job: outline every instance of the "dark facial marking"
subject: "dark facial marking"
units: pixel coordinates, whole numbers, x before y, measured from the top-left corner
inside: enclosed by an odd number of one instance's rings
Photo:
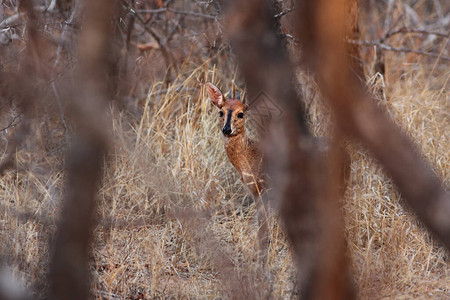
[[[229,109],[227,116],[226,122],[222,130],[223,133],[227,135],[231,133],[231,120],[232,112],[234,111],[230,110]]]
[[[225,126],[226,127],[228,126],[229,127],[231,123],[232,115],[233,111],[231,110],[229,110],[227,116],[227,118]]]

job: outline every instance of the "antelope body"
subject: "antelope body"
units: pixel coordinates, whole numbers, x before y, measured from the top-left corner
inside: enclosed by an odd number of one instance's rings
[[[225,150],[229,160],[241,176],[241,180],[252,194],[256,204],[258,220],[258,231],[257,236],[259,244],[258,259],[266,261],[267,248],[269,240],[268,233],[269,233],[268,218],[265,207],[262,200],[262,195],[266,187],[262,167],[263,163],[262,161],[263,157],[256,142],[247,137],[245,127],[245,117],[247,110],[247,105],[240,101],[239,97],[236,99],[226,99],[220,89],[216,86],[208,82],[206,88],[208,96],[212,102],[219,110],[219,116],[222,126],[222,131]]]
[[[262,168],[262,155],[256,142],[247,137],[245,127],[245,117],[247,109],[247,105],[240,101],[240,99],[226,99],[218,87],[208,82],[206,88],[208,96],[214,105],[220,109],[219,116],[222,126],[222,130],[225,150],[229,160],[241,176],[241,180],[246,186],[252,194],[256,201],[261,196],[265,189],[264,174]]]

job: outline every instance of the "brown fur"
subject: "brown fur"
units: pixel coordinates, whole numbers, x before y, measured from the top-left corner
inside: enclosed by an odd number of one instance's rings
[[[245,129],[245,114],[248,107],[238,99],[225,99],[222,92],[213,84],[207,82],[206,86],[209,98],[221,111],[223,115],[219,116],[222,126],[226,126],[230,113],[231,117],[229,124],[231,128],[231,134],[223,134],[224,140],[224,144],[227,156],[234,167],[240,173],[242,181],[253,195],[255,200],[260,197],[265,189],[264,174],[262,168],[262,155],[256,143],[247,137]],[[237,117],[240,113],[244,114],[243,118]]]
[[[224,146],[229,160],[241,176],[241,180],[252,194],[254,198],[257,210],[258,222],[259,229],[257,234],[258,242],[258,259],[265,262],[269,240],[269,233],[268,216],[262,200],[262,195],[266,189],[262,164],[263,157],[258,147],[257,143],[247,137],[245,127],[245,114],[248,106],[237,99],[231,99],[225,100],[222,92],[214,85],[210,83],[206,83],[206,89],[209,97],[213,104],[220,109],[219,116],[222,126],[222,130],[224,141]]]
[[[241,175],[241,179],[242,181],[250,191],[255,198],[259,197],[265,189],[264,175],[262,171],[262,156],[255,142],[246,137],[245,132],[235,137],[225,138],[225,147],[226,153],[230,161],[236,169]]]

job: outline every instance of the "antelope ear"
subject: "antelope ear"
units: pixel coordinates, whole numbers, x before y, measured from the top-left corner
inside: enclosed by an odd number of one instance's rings
[[[206,85],[206,90],[209,98],[213,103],[215,105],[219,108],[223,108],[222,107],[224,103],[224,98],[223,94],[218,87],[213,84],[209,82],[207,82]]]

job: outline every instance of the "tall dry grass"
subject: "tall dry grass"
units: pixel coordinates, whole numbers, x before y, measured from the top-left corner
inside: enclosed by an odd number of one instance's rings
[[[294,294],[294,272],[288,244],[282,228],[276,221],[272,225],[268,262],[265,267],[258,264],[255,251],[257,227],[254,207],[246,191],[225,155],[215,111],[200,88],[199,79],[213,80],[226,88],[230,81],[206,63],[200,66],[185,65],[184,78],[180,76],[177,84],[166,89],[160,82],[151,85],[140,117],[136,119],[112,107],[110,115],[114,131],[112,150],[106,162],[98,209],[99,223],[91,266],[95,280],[92,292],[98,298],[140,298],[167,297],[210,298],[254,295],[258,298],[291,298]],[[430,236],[401,204],[401,198],[378,164],[359,145],[349,144],[348,148],[352,157],[351,183],[342,204],[356,284],[362,299],[400,299],[423,298],[444,299],[450,296],[449,256]],[[0,182],[2,203],[1,238],[2,259],[9,264],[15,275],[32,288],[44,287],[49,241],[54,230],[53,220],[57,214],[63,179],[62,161],[51,161],[58,156],[40,153],[39,135],[28,138],[28,146],[17,153],[18,167],[6,173]],[[423,66],[420,70],[407,70],[400,80],[385,82],[385,96],[378,100],[405,130],[448,186],[450,180],[448,70],[442,67]],[[326,134],[329,114],[317,95],[310,110],[316,134]],[[375,89],[383,83],[375,78],[370,87]],[[18,215],[22,211],[31,212],[31,215]]]
[[[187,78],[181,81],[182,89],[170,88],[164,94],[158,91],[163,88],[158,84],[152,85],[144,106],[144,113],[135,126],[131,126],[119,115],[113,118],[116,140],[110,163],[107,167],[100,211],[104,217],[127,221],[139,220],[138,225],[98,230],[99,241],[95,258],[98,278],[97,289],[116,295],[135,295],[140,291],[148,297],[167,295],[208,298],[236,295],[255,295],[259,298],[289,298],[293,296],[293,269],[287,241],[279,224],[273,224],[269,257],[267,266],[258,265],[255,252],[257,227],[254,218],[254,208],[236,173],[225,156],[215,111],[201,90],[197,78],[216,81],[217,72],[205,65],[194,69]],[[358,145],[349,144],[348,148],[352,157],[352,171],[351,184],[345,198],[342,211],[346,219],[346,231],[359,294],[363,299],[384,298],[427,298],[444,299],[448,297],[450,284],[448,256],[401,204],[401,197],[375,161]],[[448,184],[449,174],[448,98],[446,87],[448,76],[443,68],[431,70],[424,66],[421,70],[406,72],[401,80],[386,85],[385,96],[378,100],[408,133],[444,181]],[[325,134],[328,126],[327,110],[317,96],[310,111],[313,119],[311,125],[318,134]],[[369,88],[376,89],[383,83],[375,78]]]
[[[218,75],[205,64],[193,70],[191,74],[178,85],[161,92],[162,84],[152,85],[145,102],[142,116],[133,127],[123,121],[123,116],[117,115],[113,119],[115,138],[114,149],[106,171],[100,211],[104,217],[114,220],[120,219],[125,226],[119,230],[115,228],[99,228],[99,245],[95,263],[100,267],[98,289],[115,294],[134,294],[141,289],[147,296],[168,295],[202,298],[236,294],[243,295],[256,293],[263,297],[274,293],[280,295],[290,294],[292,287],[292,271],[287,242],[280,227],[274,223],[273,238],[269,257],[271,272],[261,275],[261,267],[256,263],[257,225],[254,219],[255,210],[246,191],[226,158],[217,120],[217,114],[201,90],[198,78],[213,80]],[[131,275],[138,288],[131,284],[127,277]],[[130,221],[137,221],[135,226],[125,225]]]
[[[166,89],[161,83],[152,84],[143,105],[143,113],[136,119],[112,107],[110,114],[114,132],[112,150],[106,162],[98,209],[99,222],[91,267],[95,280],[92,290],[96,298],[144,298],[163,297],[211,298],[253,295],[257,298],[291,298],[294,294],[294,272],[288,244],[282,228],[276,221],[272,223],[271,240],[267,266],[259,265],[255,254],[257,228],[254,205],[225,155],[215,111],[201,89],[199,79],[213,80],[226,88],[231,81],[206,63],[200,66],[187,65],[177,84]],[[450,296],[449,256],[429,235],[401,204],[401,197],[375,161],[359,145],[349,144],[348,148],[352,157],[351,183],[342,204],[356,284],[362,299],[400,299],[423,298],[444,299]],[[28,286],[38,288],[44,286],[49,240],[54,230],[53,221],[57,213],[63,179],[62,161],[52,163],[52,157],[39,152],[39,137],[29,137],[29,146],[17,152],[18,168],[7,172],[0,182],[2,203],[1,234],[3,260],[9,262],[14,274]],[[419,70],[407,70],[400,80],[385,82],[385,97],[380,96],[379,105],[384,106],[410,136],[447,185],[450,178],[448,72],[444,67],[423,67]],[[310,110],[313,128],[318,135],[326,134],[328,123],[327,109],[316,95]],[[375,89],[383,83],[375,78],[370,87]],[[16,217],[21,211],[32,212],[31,216]],[[51,165],[50,171],[43,171]]]

